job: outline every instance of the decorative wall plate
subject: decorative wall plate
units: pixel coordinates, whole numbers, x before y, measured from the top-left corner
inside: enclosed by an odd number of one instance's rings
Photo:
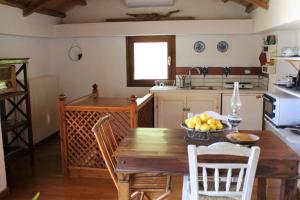
[[[200,53],[204,51],[206,46],[205,47],[205,43],[201,41],[198,41],[194,43],[194,51],[198,53]]]
[[[223,53],[227,51],[229,47],[228,43],[225,41],[221,41],[217,44],[217,48],[219,52]]]

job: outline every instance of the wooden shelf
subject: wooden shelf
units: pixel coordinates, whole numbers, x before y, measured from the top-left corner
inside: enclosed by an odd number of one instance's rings
[[[300,57],[287,57],[279,56],[277,57],[272,57],[272,59],[277,60],[283,60],[287,62],[291,65],[297,70],[300,70]]]
[[[13,130],[22,126],[27,125],[28,121],[26,120],[16,120],[12,119],[14,120],[7,120],[1,121],[2,131],[5,132]]]
[[[22,147],[18,146],[5,146],[4,144],[4,154],[5,158],[9,157],[11,155],[23,149]]]
[[[300,90],[298,90],[293,88],[289,89],[291,88],[287,88],[282,86],[274,85],[275,88],[283,92],[297,97],[300,98]]]
[[[300,57],[288,57],[279,56],[275,57],[272,57],[272,59],[277,60],[294,61],[300,61]]]
[[[2,100],[13,97],[18,96],[26,95],[28,93],[25,91],[19,91],[15,92],[10,92],[1,94],[0,92],[0,100]]]
[[[17,64],[21,64],[28,63],[29,58],[0,58],[0,64],[2,65]]]

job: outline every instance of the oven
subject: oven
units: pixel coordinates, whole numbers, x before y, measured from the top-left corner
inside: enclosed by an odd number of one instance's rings
[[[300,121],[300,98],[295,97],[288,94],[277,92],[268,92],[263,95],[264,102],[263,104],[263,108],[264,118],[265,118],[277,127],[292,126],[290,125],[298,124]]]
[[[276,114],[275,113],[276,107],[275,103],[276,105],[276,99],[267,94],[264,94],[263,97],[264,100],[263,105],[263,111],[264,115],[271,119],[275,118]]]

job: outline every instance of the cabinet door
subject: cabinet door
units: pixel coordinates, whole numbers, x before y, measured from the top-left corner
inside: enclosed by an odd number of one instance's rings
[[[240,110],[238,114],[242,117],[242,121],[238,128],[241,130],[262,130],[263,110],[263,103],[262,94],[242,94],[240,96],[242,104],[241,110]],[[230,104],[231,95],[223,95],[222,106],[222,112],[225,116],[231,113],[231,109]]]
[[[184,110],[186,102],[186,97],[183,95],[177,94],[179,95],[163,94],[165,95],[161,95],[157,96],[156,111],[157,120],[156,118],[156,124],[158,128],[179,128],[185,117]]]
[[[196,114],[197,114],[201,113],[205,111],[214,111],[220,113],[221,101],[221,94],[206,94],[200,95],[196,94],[198,95],[188,95],[187,98],[187,108],[191,110],[189,112]]]

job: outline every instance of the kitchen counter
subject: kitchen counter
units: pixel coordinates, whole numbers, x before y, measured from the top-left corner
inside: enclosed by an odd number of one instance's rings
[[[213,87],[213,89],[193,89],[183,88],[179,88],[176,86],[155,86],[150,89],[150,92],[155,93],[161,93],[172,92],[172,93],[176,92],[185,93],[183,92],[192,93],[211,94],[221,94],[232,93],[233,89],[228,89],[221,87]],[[250,93],[248,94],[259,93],[264,93],[266,90],[262,88],[256,87],[252,88],[254,89],[241,89],[239,90],[241,94],[245,94]]]
[[[271,131],[276,135],[283,141],[300,156],[300,135],[295,134],[291,133],[283,128],[279,128],[275,127],[272,123],[265,119],[265,129]]]

